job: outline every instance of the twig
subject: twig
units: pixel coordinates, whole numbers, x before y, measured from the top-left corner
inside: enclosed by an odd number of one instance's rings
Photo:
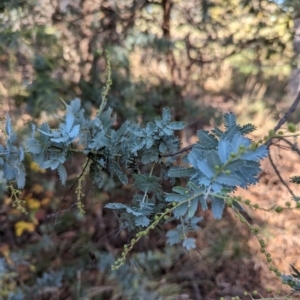
[[[68,207],[69,208],[62,210],[54,212],[56,213],[48,214],[47,217],[48,218],[56,217],[57,220],[58,215],[68,212],[72,208],[77,205],[77,201],[76,203],[74,203]],[[86,194],[83,199],[87,197],[93,189],[92,187]],[[56,225],[56,220],[55,223]]]
[[[299,91],[293,103],[286,113],[284,115],[278,122],[274,129],[273,129],[275,133],[287,120],[293,112],[294,112],[300,101],[300,91]],[[283,179],[274,162],[272,159],[270,152],[268,156],[271,164],[276,174],[281,182],[287,189],[294,199],[296,197],[285,181]],[[297,149],[295,149],[294,145],[286,139],[283,137],[277,137],[276,135],[276,138],[280,138],[283,140],[292,147],[292,149],[297,151],[298,155],[300,155]],[[266,144],[267,148],[269,148],[272,144],[272,139],[269,139]]]
[[[83,175],[88,165],[90,157],[89,156],[86,164],[81,173],[78,177],[74,183],[70,188],[66,194],[65,194],[63,198],[60,202],[60,204],[64,201],[67,196],[77,183],[79,180]]]
[[[287,120],[293,112],[294,112],[300,101],[300,91],[299,91],[293,103],[286,113],[284,115],[278,122],[276,126],[273,128],[274,132],[276,132]],[[271,144],[271,140],[269,140],[266,144],[267,147],[269,148]]]
[[[288,140],[287,141],[286,137],[282,137],[278,136],[276,138],[280,140],[282,140],[290,146],[292,151],[295,151],[300,157],[300,149],[294,144]],[[276,144],[272,143],[270,143],[274,145]]]
[[[272,166],[276,174],[281,182],[287,189],[292,196],[294,200],[296,197],[293,192],[287,184],[282,177],[275,164],[271,156],[270,151],[268,156]]]
[[[58,211],[54,213],[50,214],[47,215],[47,218],[57,217],[59,215],[63,213],[65,213],[70,210],[70,209],[76,205],[77,205],[77,203],[73,203],[70,207],[64,210]]]
[[[178,151],[173,153],[160,154],[159,156],[162,157],[172,157],[180,154],[187,151],[191,150],[194,145],[190,145],[186,147],[185,147]]]

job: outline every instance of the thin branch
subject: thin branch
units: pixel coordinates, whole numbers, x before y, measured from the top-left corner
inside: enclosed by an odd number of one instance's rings
[[[66,194],[64,196],[62,200],[61,200],[59,205],[64,201],[67,196],[77,183],[79,180],[83,175],[89,163],[90,157],[88,157],[88,159],[81,173],[78,177],[74,183],[70,188]]]
[[[273,129],[275,133],[287,120],[290,116],[296,109],[300,101],[300,91],[299,91],[293,103],[286,113],[284,115],[278,122],[274,129]],[[269,153],[269,159],[272,166],[276,174],[281,182],[287,189],[294,199],[296,197],[293,192],[284,180],[281,175],[272,159],[270,152]],[[280,137],[276,136],[276,138],[281,139],[291,146],[292,149],[297,151],[298,155],[300,155],[299,152],[292,143],[283,137]],[[267,148],[269,148],[272,144],[272,139],[270,139],[266,144]]]
[[[185,147],[178,151],[173,153],[160,154],[159,156],[162,157],[172,157],[178,155],[187,151],[190,151],[194,145],[190,145],[186,147]]]
[[[283,141],[290,146],[291,150],[294,151],[300,156],[300,149],[294,144],[288,140],[287,141],[286,137],[284,137],[276,136],[276,138]],[[271,145],[275,145],[276,144],[271,142]]]
[[[294,112],[300,101],[300,91],[299,91],[293,103],[286,113],[284,115],[278,122],[277,125],[273,128],[274,132],[276,132],[287,120],[293,112]],[[271,144],[271,140],[269,140],[266,144],[267,147],[269,148]]]
[[[59,215],[65,213],[69,211],[75,206],[77,205],[77,201],[76,203],[71,204],[68,208],[63,210],[57,211],[55,213],[49,214],[48,213],[47,218],[49,218],[56,217],[56,221]],[[93,189],[92,187],[86,194],[83,198],[83,199],[87,197]],[[57,223],[55,220],[55,224]]]
[[[58,211],[54,213],[50,214],[47,215],[47,218],[57,217],[59,215],[63,213],[65,213],[70,210],[70,209],[76,205],[77,205],[77,203],[73,203],[70,207],[64,210]]]
[[[271,164],[276,174],[281,182],[287,189],[294,199],[296,198],[296,197],[293,192],[288,185],[284,180],[281,175],[271,156],[270,151],[268,156]]]

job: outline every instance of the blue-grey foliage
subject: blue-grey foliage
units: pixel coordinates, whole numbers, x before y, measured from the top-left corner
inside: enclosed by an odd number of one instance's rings
[[[177,152],[180,146],[179,140],[173,131],[183,129],[185,125],[181,122],[172,122],[170,108],[164,108],[161,117],[143,126],[137,123],[125,122],[119,129],[115,129],[116,117],[110,108],[98,112],[93,119],[86,117],[78,98],[66,105],[66,112],[63,118],[57,118],[58,125],[56,129],[50,128],[49,123],[43,123],[38,127],[32,123],[32,134],[25,144],[34,161],[43,169],[57,170],[61,183],[65,184],[68,178],[67,170],[65,166],[66,161],[80,152],[85,154],[89,161],[89,175],[93,182],[98,188],[102,188],[107,177],[111,177],[123,185],[131,184],[134,194],[130,204],[116,203],[106,204],[106,208],[117,210],[121,228],[133,230],[150,226],[156,215],[164,214],[168,206],[173,217],[178,220],[179,225],[167,233],[168,241],[171,245],[180,241],[186,249],[192,249],[196,247],[195,240],[187,235],[190,231],[199,230],[197,223],[201,220],[197,217],[198,207],[206,211],[210,206],[215,219],[221,219],[225,206],[225,199],[238,187],[246,188],[250,185],[257,183],[257,176],[260,171],[260,160],[266,156],[268,152],[266,146],[262,145],[258,147],[245,135],[253,131],[255,127],[251,124],[241,126],[236,123],[236,116],[232,113],[224,114],[225,132],[215,127],[211,132],[203,130],[198,131],[199,140],[193,147],[184,161],[188,164],[180,167],[175,165]],[[0,170],[4,175],[4,179],[9,181],[15,180],[19,189],[25,186],[25,170],[23,165],[24,153],[23,147],[16,145],[17,137],[12,128],[11,121],[7,115],[5,128],[6,138],[6,145],[0,145]],[[173,183],[182,177],[188,183],[184,186],[174,186],[171,192],[163,192],[162,183],[167,178]],[[155,167],[162,170],[159,177],[157,172],[152,174]],[[152,166],[150,173],[148,167],[141,167],[148,164]],[[165,171],[162,167],[168,168],[167,176]],[[145,170],[142,174],[140,169]]]
[[[17,136],[12,127],[11,120],[9,116],[6,117],[5,131],[6,139],[6,145],[0,145],[0,170],[3,170],[4,178],[9,181],[16,181],[18,188],[23,188],[25,184],[25,169],[23,164],[24,156],[24,151],[23,147],[17,145]]]
[[[199,141],[194,145],[187,158],[192,168],[182,167],[174,167],[169,170],[169,177],[186,177],[190,179],[185,188],[181,187],[173,187],[173,193],[166,193],[165,201],[177,204],[173,210],[174,217],[182,220],[183,217],[188,218],[193,218],[199,205],[205,211],[210,203],[213,216],[216,219],[221,219],[225,206],[225,199],[239,186],[246,189],[249,185],[257,183],[257,176],[261,170],[259,161],[268,155],[267,147],[263,145],[256,147],[249,138],[244,135],[252,131],[256,128],[250,124],[241,126],[236,123],[236,116],[232,113],[224,115],[225,132],[215,128],[210,132],[203,130],[198,131]],[[170,245],[183,240],[186,247],[191,249],[193,244],[188,242],[184,232],[180,233],[177,228],[166,234]],[[235,208],[240,210],[243,208],[238,204],[234,203]]]

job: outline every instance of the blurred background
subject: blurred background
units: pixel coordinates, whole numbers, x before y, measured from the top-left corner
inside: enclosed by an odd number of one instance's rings
[[[179,134],[182,147],[193,144],[197,130],[221,125],[223,113],[231,111],[237,114],[239,124],[254,123],[258,129],[252,137],[259,138],[268,134],[292,103],[299,89],[300,75],[299,63],[300,43],[300,0],[277,1],[261,0],[71,0],[0,0],[0,118],[9,113],[20,136],[29,136],[31,122],[41,123],[46,120],[55,125],[53,115],[64,109],[61,99],[67,102],[79,96],[87,115],[94,113],[101,103],[101,94],[107,78],[107,63],[104,52],[109,51],[113,82],[107,101],[117,115],[118,126],[127,120],[145,123],[160,115],[164,106],[171,107],[174,120],[186,121],[186,129]],[[289,292],[268,269],[257,242],[244,225],[235,220],[229,209],[221,221],[214,221],[209,212],[198,212],[204,217],[197,238],[198,251],[187,252],[179,247],[166,246],[163,232],[154,232],[137,245],[124,267],[113,273],[110,268],[122,248],[132,237],[132,233],[119,229],[117,216],[104,208],[105,202],[130,202],[131,189],[117,184],[108,177],[103,190],[91,190],[86,185],[85,216],[79,217],[75,204],[74,190],[70,192],[62,203],[62,199],[81,172],[84,156],[70,162],[67,166],[69,175],[67,187],[62,187],[55,172],[41,170],[26,157],[27,183],[21,196],[25,201],[27,216],[11,206],[12,201],[3,184],[0,189],[0,299],[190,299],[218,299],[222,297],[243,296],[243,292],[257,290],[266,297],[268,290]],[[299,214],[295,211],[289,211],[280,216],[271,213],[249,211],[252,222],[260,226],[275,265],[284,273],[290,273],[290,264],[298,265],[300,242],[297,238]],[[280,182],[267,159],[263,164],[260,184],[246,191],[238,191],[242,196],[267,207],[290,200],[290,195]],[[273,147],[274,160],[285,180],[294,175],[299,175],[299,158],[288,149]],[[289,120],[298,123],[300,113],[298,109]]]

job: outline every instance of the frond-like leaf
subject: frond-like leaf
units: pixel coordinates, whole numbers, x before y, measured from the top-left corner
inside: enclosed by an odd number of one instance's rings
[[[248,134],[254,131],[255,129],[256,131],[256,126],[250,123],[243,125],[240,130],[240,132],[244,135]]]
[[[134,189],[140,190],[142,191],[153,192],[151,191],[157,192],[161,190],[160,182],[160,178],[155,176],[150,176],[146,174],[133,174],[134,181],[133,184]]]
[[[172,192],[173,191],[179,194],[183,195],[187,195],[189,194],[189,190],[188,189],[181,186],[175,186],[172,188]]]
[[[185,125],[183,122],[172,122],[168,125],[167,126],[168,128],[172,130],[180,130],[184,129]]]
[[[206,161],[199,161],[197,165],[198,169],[204,174],[205,174],[206,177],[210,179],[214,176],[215,172],[214,171],[208,164]]]
[[[187,249],[188,251],[192,249],[195,249],[196,247],[196,240],[193,238],[185,238],[182,243],[183,247]]]
[[[236,126],[236,117],[234,113],[231,112],[229,113],[224,114],[224,124],[226,129],[228,129],[232,127]]]
[[[159,152],[162,153],[166,153],[168,149],[166,144],[162,142],[161,142],[159,146]]]
[[[188,155],[188,160],[191,165],[196,169],[199,167],[197,165],[200,160],[203,160],[204,156],[202,152],[200,150],[193,148],[193,149]]]
[[[13,130],[12,127],[11,120],[9,116],[10,115],[6,115],[6,120],[5,131],[8,137],[10,137],[10,134],[11,136]]]
[[[214,197],[212,200],[212,205],[211,205],[213,217],[218,220],[220,220],[222,217],[223,212],[225,205],[225,201],[223,199]]]
[[[213,134],[219,138],[221,138],[222,134],[223,136],[223,131],[216,127],[214,127],[214,129],[212,131]]]
[[[73,140],[74,139],[79,135],[80,127],[80,125],[75,125],[71,130],[69,133],[69,138]]]
[[[9,162],[5,162],[4,165],[3,172],[4,170],[4,177],[8,180],[14,180],[16,176],[16,171],[14,167]]]
[[[246,148],[250,146],[251,144],[251,140],[243,136],[242,136],[240,132],[237,132],[233,137],[231,141],[231,148],[234,153],[238,153],[240,147],[242,146]]]
[[[112,209],[116,210],[127,209],[127,205],[120,203],[107,203],[106,205],[105,203],[105,208]]]
[[[195,171],[193,168],[188,168],[176,167],[172,167],[168,172],[168,176],[172,178],[188,177],[192,177],[190,176],[194,175]]]
[[[40,143],[37,139],[33,138],[30,138],[28,139],[26,144],[29,152],[33,154],[38,154],[42,152],[42,147]]]
[[[240,158],[244,160],[254,161],[257,162],[262,159],[268,155],[268,151],[266,146],[264,145],[262,145],[257,148],[258,149],[253,150],[249,150],[247,153],[243,154]]]
[[[168,123],[171,121],[171,113],[169,108],[165,107],[166,108],[163,108],[162,116],[162,120]]]
[[[195,214],[197,210],[199,201],[197,200],[199,199],[194,199],[190,201],[188,211],[188,215],[187,213],[188,218],[190,218],[194,217]]]
[[[65,124],[65,130],[68,134],[71,130],[74,122],[74,115],[70,112],[69,111],[66,115]]]
[[[62,184],[65,185],[67,177],[67,173],[66,169],[63,164],[59,164],[57,168],[57,171]]]
[[[218,141],[216,137],[212,134],[211,134],[207,131],[203,130],[199,130],[198,132],[197,130],[197,136],[198,136],[200,140],[199,143],[200,143],[211,149],[213,149],[217,147],[218,145]]]
[[[231,126],[233,127],[229,127],[227,131],[225,131],[222,137],[222,139],[226,139],[231,140],[236,133],[238,133],[240,128],[237,126]]]
[[[244,168],[245,162],[243,160],[239,159],[236,159],[232,161],[226,165],[226,169],[231,171],[232,172],[236,171],[242,168],[243,166]]]
[[[91,179],[92,179],[94,184],[95,184],[100,188],[102,187],[104,182],[102,174],[102,170],[98,163],[94,162],[92,162],[89,167],[89,175]]]
[[[148,217],[144,216],[138,216],[135,220],[135,224],[138,226],[147,227],[150,223],[150,219]]]
[[[81,102],[79,98],[74,98],[76,99],[72,100],[68,106],[70,107],[73,114],[75,114],[79,112],[81,107]]]
[[[165,201],[168,202],[181,202],[185,201],[188,197],[187,195],[183,195],[170,193],[165,193]]]
[[[146,164],[150,162],[157,162],[159,158],[158,155],[158,153],[151,148],[152,149],[148,149],[144,151],[143,152],[141,160],[143,164]]]
[[[17,185],[19,189],[23,189],[25,185],[25,176],[26,178],[25,168],[23,164],[20,164],[18,169],[16,173],[16,179]]]
[[[214,171],[216,166],[220,166],[221,165],[221,161],[217,152],[218,151],[212,150],[208,152],[206,156],[206,160],[209,167]]]
[[[229,159],[231,150],[230,147],[230,142],[227,140],[221,140],[219,141],[218,150],[218,154],[220,159],[223,164]]]
[[[236,187],[234,186],[239,186],[241,183],[240,179],[235,175],[231,174],[227,175],[228,174],[221,174],[217,176],[215,180],[218,184],[219,183],[229,186],[231,186]]]
[[[186,214],[188,210],[188,203],[183,203],[177,207],[173,210],[174,217],[178,219]]]
[[[128,183],[128,179],[126,175],[122,170],[118,164],[114,161],[112,161],[111,160],[110,165],[113,166],[111,170],[114,174],[115,173],[123,185],[126,185]]]
[[[181,240],[181,232],[177,229],[172,229],[170,230],[166,233],[167,241],[170,246],[174,245],[180,242]]]
[[[300,184],[300,176],[294,176],[290,178],[290,182],[298,184]]]

